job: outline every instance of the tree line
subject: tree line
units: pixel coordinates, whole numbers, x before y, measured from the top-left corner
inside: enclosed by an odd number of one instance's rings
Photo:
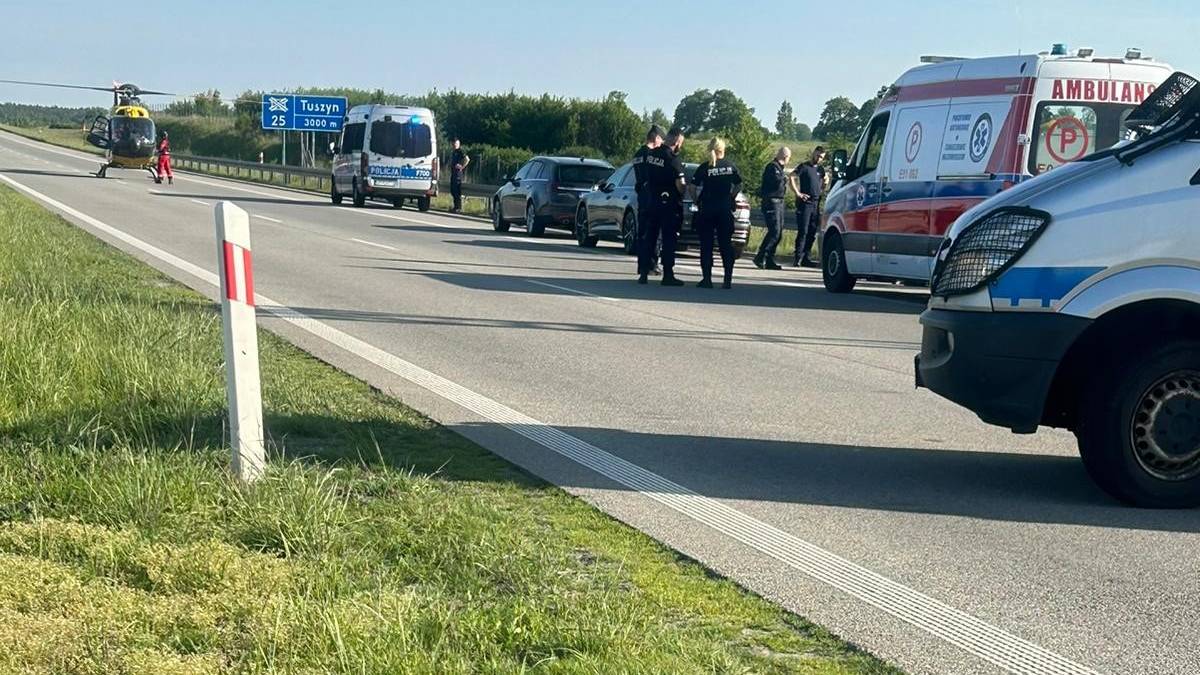
[[[315,87],[296,90],[301,94],[346,97],[350,106],[371,103],[423,106],[432,110],[438,121],[440,145],[448,151],[450,138],[458,136],[481,162],[474,164],[480,182],[494,181],[535,154],[552,153],[604,157],[616,164],[626,161],[638,147],[649,125],[678,126],[700,141],[717,134],[726,139],[730,158],[751,174],[758,173],[747,168],[768,162],[773,142],[818,140],[837,148],[852,145],[888,88],[882,87],[876,96],[857,105],[844,95],[828,99],[815,127],[798,121],[789,100],[780,104],[773,131],[763,126],[746,102],[729,89],[699,89],[683,97],[670,115],[661,109],[637,113],[629,106],[625,92],[615,91],[600,99],[565,98],[546,94],[534,96],[509,93],[487,94],[452,91],[411,95],[364,89]],[[173,141],[182,151],[255,160],[261,151],[269,162],[279,157],[281,135],[261,130],[261,91],[246,91],[230,100],[214,89],[153,109],[164,127],[174,128]],[[28,126],[77,126],[105,110],[101,108],[64,108],[0,103],[0,123]],[[703,158],[701,141],[688,146],[688,159]],[[289,156],[299,157],[299,147],[289,149]]]

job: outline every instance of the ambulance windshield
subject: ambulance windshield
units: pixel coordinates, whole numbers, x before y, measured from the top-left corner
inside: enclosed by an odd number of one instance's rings
[[[1079,160],[1090,154],[1110,148],[1118,142],[1132,138],[1133,134],[1126,123],[1135,106],[1109,103],[1043,102],[1036,108],[1036,121],[1029,159],[1029,169],[1032,174],[1037,175],[1071,162]]]

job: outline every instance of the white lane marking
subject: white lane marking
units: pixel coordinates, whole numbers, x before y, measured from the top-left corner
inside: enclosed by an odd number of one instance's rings
[[[386,245],[355,238],[350,238],[350,241],[352,241],[369,246],[391,251],[399,251],[396,248]]]
[[[620,302],[621,299],[597,295],[591,293],[554,284],[531,279],[526,279],[526,281],[532,284],[555,289],[578,295],[611,302]]]
[[[210,205],[206,202],[196,199],[189,199],[190,202],[203,206],[208,206]]]
[[[258,214],[252,214],[252,217],[274,223],[280,224],[284,221],[278,219]]]
[[[716,499],[707,497],[533,418],[270,299],[256,293],[257,306],[272,315],[528,439],[611,480],[828,585],[1010,672],[1023,674],[1064,673],[1075,675],[1096,675],[1096,671],[1032,643],[737,510]],[[218,275],[147,243],[1,174],[0,180],[85,223],[161,261],[216,287]]]

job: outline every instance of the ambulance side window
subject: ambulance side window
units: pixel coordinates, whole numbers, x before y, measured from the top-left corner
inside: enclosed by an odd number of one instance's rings
[[[859,169],[855,172],[859,177],[873,172],[878,167],[883,151],[886,133],[891,112],[885,112],[872,119],[870,126],[864,138],[864,151],[860,159]]]

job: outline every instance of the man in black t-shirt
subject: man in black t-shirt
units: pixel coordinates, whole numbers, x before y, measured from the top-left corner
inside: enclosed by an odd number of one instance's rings
[[[451,178],[450,182],[453,201],[452,213],[462,213],[462,187],[466,167],[471,161],[469,156],[462,150],[460,139],[453,138],[453,150],[450,158]]]
[[[732,239],[734,227],[735,194],[743,180],[735,165],[725,158],[725,142],[715,137],[709,144],[710,159],[699,166],[693,175],[692,188],[700,190],[697,200],[700,212],[694,217],[695,229],[700,241],[700,255],[703,278],[698,286],[702,288],[712,288],[711,273],[713,262],[714,234],[719,245],[724,271],[723,289],[731,288],[735,254]]]
[[[767,232],[754,259],[756,267],[776,270],[782,268],[775,261],[776,250],[781,240],[784,222],[784,200],[787,185],[785,166],[791,155],[790,147],[781,146],[777,152],[775,158],[764,168],[759,195],[762,200],[762,206]]]
[[[796,196],[796,211],[797,235],[793,261],[793,266],[820,268],[819,263],[810,260],[809,255],[820,226],[820,202],[824,189],[824,171],[820,165],[825,160],[826,152],[822,146],[816,146],[808,160],[798,165],[789,177],[789,183]]]
[[[665,144],[651,151],[646,159],[649,169],[647,187],[652,200],[649,226],[642,230],[638,283],[647,284],[647,276],[653,265],[654,249],[661,235],[661,258],[663,273],[661,284],[665,286],[682,286],[683,282],[675,278],[673,271],[677,238],[683,219],[683,194],[686,187],[686,178],[682,163],[677,154],[682,147],[685,134],[678,128],[671,128]]]

